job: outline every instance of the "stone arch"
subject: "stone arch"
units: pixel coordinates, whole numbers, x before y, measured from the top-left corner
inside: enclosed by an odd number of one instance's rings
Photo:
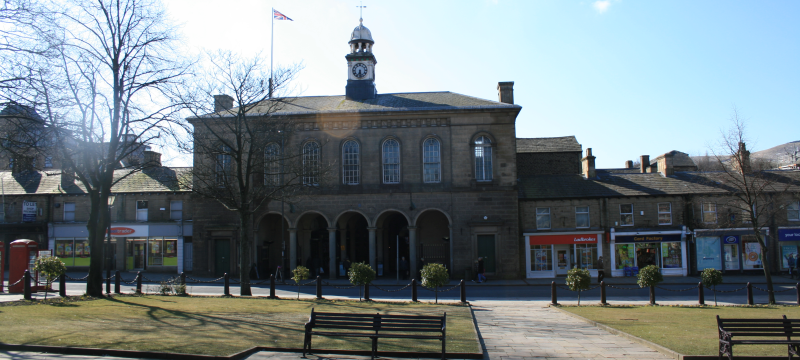
[[[348,213],[357,213],[364,217],[364,218],[367,222],[368,226],[372,227],[375,224],[371,223],[370,224],[370,219],[365,213],[360,210],[349,209],[341,212],[335,216],[334,221],[329,224],[333,224],[334,225],[330,227],[333,227],[337,225],[343,217],[345,215]]]
[[[385,276],[390,278],[394,278],[398,276],[406,278],[406,272],[402,271],[398,274],[401,262],[400,259],[404,257],[406,266],[409,264],[410,255],[409,232],[410,217],[404,212],[397,209],[387,209],[382,211],[376,216],[374,229],[375,235],[375,250],[379,276]]]
[[[447,212],[437,208],[429,208],[420,212],[414,219],[414,228],[416,232],[416,247],[420,268],[428,263],[440,263],[445,265],[452,271],[452,252],[454,240],[452,237],[452,220],[450,216]]]
[[[331,222],[325,214],[317,210],[306,210],[297,215],[295,219],[295,223],[292,225],[296,227],[299,220],[300,219],[304,216],[312,213],[317,214],[321,216],[325,219],[326,222],[328,227],[331,227]]]

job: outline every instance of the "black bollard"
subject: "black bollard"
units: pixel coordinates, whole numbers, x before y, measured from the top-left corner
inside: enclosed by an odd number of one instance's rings
[[[557,295],[556,284],[554,280],[551,284],[551,305],[558,305],[557,299]]]
[[[417,302],[417,288],[416,279],[412,279],[411,283],[412,287],[412,302]]]
[[[180,285],[186,286],[186,276],[184,272],[181,272],[180,277]]]
[[[63,275],[59,276],[59,294],[62,298],[66,297],[66,276],[65,274],[61,274]]]
[[[747,301],[748,305],[754,305],[753,294],[752,290],[752,286],[750,282],[748,282],[746,286],[747,292]]]
[[[116,294],[120,294],[121,292],[121,288],[120,290],[121,284],[121,276],[120,271],[117,270],[115,273],[115,278],[114,293]]]
[[[32,300],[32,299],[31,276],[29,271],[27,268],[24,272],[23,283],[24,281],[24,289],[23,291],[25,300]]]
[[[230,296],[230,288],[229,275],[228,273],[224,273],[224,296]]]
[[[654,286],[650,286],[649,289],[650,301],[650,305],[656,305],[655,294],[655,288]]]
[[[800,305],[800,283],[796,283],[797,302],[797,305]]]
[[[270,299],[274,299],[276,298],[275,291],[275,278],[274,274],[271,274],[270,277],[270,290],[269,297]]]
[[[460,283],[460,300],[462,304],[466,304],[467,303],[466,296],[466,286],[464,280],[462,279]]]
[[[365,286],[364,284],[364,300],[366,301],[370,301],[370,291],[369,293],[370,284],[366,284]]]
[[[141,294],[142,292],[142,275],[140,271],[138,273],[137,271],[136,284],[136,294]]]
[[[319,300],[323,299],[322,292],[322,281],[320,276],[317,276],[316,285],[316,298]]]
[[[606,288],[604,281],[601,281],[600,285],[601,289],[601,305],[607,305]]]
[[[705,305],[704,296],[704,289],[702,285],[702,282],[699,282],[698,285],[698,301],[699,305]]]

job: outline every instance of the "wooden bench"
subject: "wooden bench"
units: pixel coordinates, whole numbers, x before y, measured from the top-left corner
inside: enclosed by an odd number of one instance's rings
[[[396,315],[376,314],[331,313],[317,312],[312,309],[309,320],[305,325],[304,349],[303,356],[311,352],[311,341],[312,335],[317,335],[335,337],[357,337],[368,338],[372,339],[371,354],[372,358],[376,358],[377,348],[377,339],[382,338],[425,339],[436,339],[441,341],[442,345],[441,359],[445,359],[446,334],[446,313],[441,316]]]
[[[729,360],[733,360],[732,346],[736,344],[775,345],[787,345],[789,359],[792,359],[794,355],[800,357],[800,339],[793,339],[791,338],[800,334],[800,319],[787,319],[785,315],[780,319],[721,319],[717,314],[717,319],[719,334],[719,359],[722,359],[724,354]]]

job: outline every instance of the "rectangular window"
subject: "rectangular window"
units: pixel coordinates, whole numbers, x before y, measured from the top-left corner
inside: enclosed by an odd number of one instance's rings
[[[423,147],[424,179],[424,183],[437,183],[441,181],[440,152],[440,144],[438,140],[434,139],[427,139],[424,143]]]
[[[787,217],[789,221],[800,221],[800,202],[796,201],[791,203],[787,206]]]
[[[682,268],[682,263],[681,242],[661,242],[661,253],[662,259],[661,263],[663,268]]]
[[[761,247],[754,235],[744,235],[741,237],[743,250],[744,264],[743,269],[747,270],[750,269],[762,269],[762,254]]]
[[[706,268],[711,268],[721,270],[721,258],[720,237],[716,236],[710,237],[697,237],[695,241],[697,254],[696,256],[697,262],[697,268],[699,272]]]
[[[634,226],[633,205],[631,204],[620,204],[620,226]]]
[[[227,186],[231,174],[232,166],[232,156],[230,155],[231,149],[225,145],[220,148],[221,153],[217,154],[216,157],[215,179],[218,187],[222,187]]]
[[[136,203],[136,221],[148,221],[148,201],[144,200],[138,200]]]
[[[74,240],[71,238],[66,238],[64,239],[56,239],[55,244],[56,247],[55,252],[55,256],[64,262],[66,266],[74,266],[73,250],[74,248]]]
[[[173,220],[181,220],[183,211],[182,207],[183,203],[181,200],[173,200],[171,201],[170,202],[170,219]]]
[[[44,167],[47,168],[51,168],[53,167],[52,162],[52,156],[48,156],[46,157],[45,158],[45,163]]]
[[[531,271],[553,271],[552,254],[552,245],[531,245]]]
[[[671,225],[672,221],[671,207],[671,203],[657,203],[658,211],[658,225]]]
[[[715,203],[702,203],[702,217],[704,223],[716,223],[717,219],[717,212]]]
[[[597,244],[575,244],[575,250],[578,262],[578,267],[584,269],[595,269],[597,260]]]
[[[64,210],[64,221],[75,221],[75,203],[73,202],[66,202],[63,204]]]
[[[550,208],[536,208],[536,219],[537,229],[550,229],[551,225]]]
[[[614,265],[616,269],[623,269],[626,267],[630,267],[634,266],[634,258],[635,260],[634,251],[634,244],[615,244],[616,256]]]
[[[589,228],[590,226],[589,210],[589,206],[579,206],[575,208],[576,214],[576,228]]]

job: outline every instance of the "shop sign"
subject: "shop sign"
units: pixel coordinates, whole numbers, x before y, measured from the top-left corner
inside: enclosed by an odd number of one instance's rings
[[[23,201],[22,211],[23,217],[23,222],[36,222],[37,203],[35,202]]]
[[[796,229],[779,229],[778,232],[778,237],[779,241],[800,241],[800,228]]]
[[[640,235],[624,236],[616,235],[615,238],[616,243],[637,243],[660,242],[677,242],[681,241],[681,234],[657,234],[655,235]]]
[[[733,235],[726,235],[728,236],[723,236],[723,240],[724,244],[738,244],[739,242],[739,236]]]
[[[529,236],[529,245],[562,244],[598,243],[599,234],[561,234],[558,235]]]
[[[144,225],[130,225],[128,226],[119,226],[110,228],[110,235],[113,237],[144,237],[148,236],[148,226]]]

